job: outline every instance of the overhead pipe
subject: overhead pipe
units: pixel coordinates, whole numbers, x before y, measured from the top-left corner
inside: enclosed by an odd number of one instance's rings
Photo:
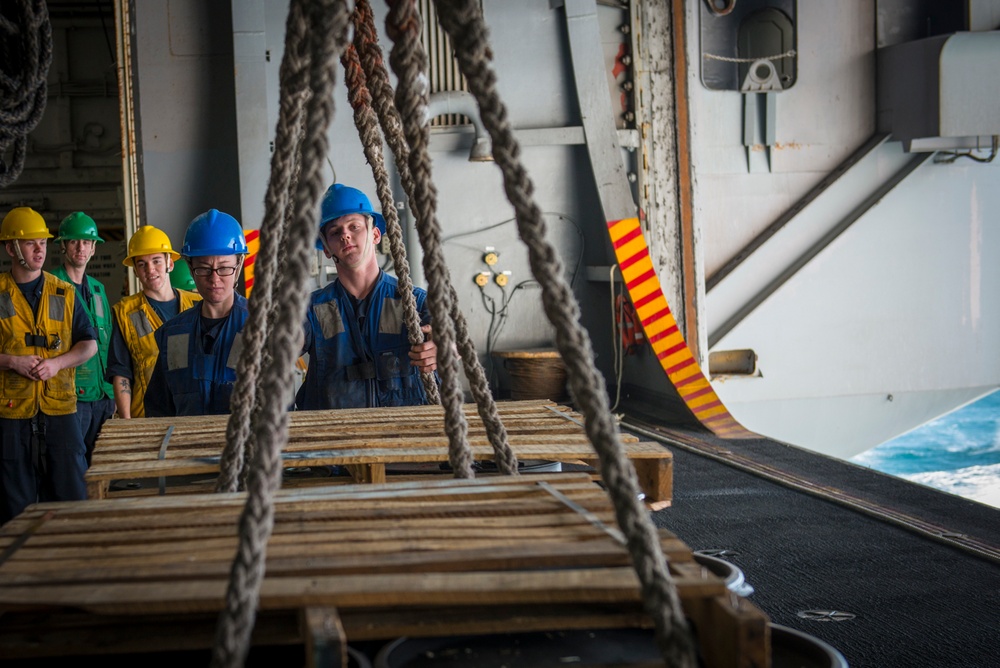
[[[431,94],[428,101],[427,114],[427,121],[442,115],[461,115],[467,117],[473,124],[475,131],[475,137],[469,156],[470,162],[484,162],[493,161],[491,140],[480,117],[478,106],[473,95],[463,91],[444,91]],[[405,240],[407,255],[410,259],[411,278],[414,284],[425,288],[425,280],[422,267],[423,250],[420,246],[415,228],[415,222],[410,209],[407,207],[399,212],[405,221]],[[397,185],[401,191],[401,186]]]
[[[479,115],[479,109],[475,99],[471,93],[463,91],[444,91],[434,93],[430,95],[427,109],[428,121],[441,115],[461,115],[467,117],[473,124],[475,131],[475,139],[469,155],[470,162],[486,162],[493,161],[492,150],[492,142]]]

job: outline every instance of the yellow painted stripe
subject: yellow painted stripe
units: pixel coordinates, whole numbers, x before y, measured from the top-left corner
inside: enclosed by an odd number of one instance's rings
[[[633,303],[640,303],[636,312],[647,338],[664,371],[692,413],[710,430],[718,436],[728,438],[748,438],[757,436],[738,423],[724,406],[700,368],[679,331],[663,335],[677,325],[662,291],[637,217],[608,222],[608,231],[626,288]],[[662,293],[650,299],[658,290]],[[680,345],[676,351],[665,354]]]

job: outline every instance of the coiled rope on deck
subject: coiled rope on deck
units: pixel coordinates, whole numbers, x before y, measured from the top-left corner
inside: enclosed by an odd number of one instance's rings
[[[286,31],[285,59],[305,56],[302,65],[308,77],[307,88],[312,91],[305,105],[305,133],[302,139],[301,171],[292,201],[294,212],[285,235],[287,258],[283,268],[285,289],[274,313],[270,334],[266,337],[271,359],[262,372],[259,415],[255,421],[257,448],[247,485],[247,500],[239,521],[239,544],[232,566],[224,607],[219,617],[212,657],[212,666],[233,668],[244,665],[263,578],[267,543],[274,525],[273,497],[281,482],[281,450],[287,439],[288,421],[287,407],[292,398],[293,368],[301,343],[301,330],[306,310],[306,288],[316,235],[315,216],[323,188],[322,163],[328,152],[327,130],[333,116],[332,94],[338,58],[347,45],[350,13],[345,0],[291,0]],[[267,309],[253,309],[248,327],[268,328]],[[285,137],[293,131],[289,117],[278,119]],[[288,179],[283,167],[273,164],[272,178]],[[251,382],[240,377],[236,382]]]
[[[27,135],[36,127],[44,112],[47,98],[47,77],[52,58],[51,26],[45,0],[20,0],[13,3],[5,3],[0,13],[0,102],[0,187],[5,187],[17,180],[23,170],[27,148]],[[4,156],[12,149],[9,164]]]
[[[435,0],[440,23],[452,40],[460,68],[478,102],[483,122],[492,137],[494,159],[502,171],[505,191],[515,210],[519,234],[527,246],[532,273],[541,286],[544,310],[554,327],[557,346],[566,365],[570,391],[585,419],[585,428],[599,458],[601,472],[614,506],[618,523],[627,539],[629,553],[641,584],[644,605],[654,621],[659,648],[669,666],[692,668],[696,665],[695,645],[684,615],[652,522],[638,498],[639,490],[634,469],[620,447],[618,429],[611,416],[602,378],[594,366],[592,346],[588,335],[579,322],[579,309],[575,296],[563,277],[561,264],[554,249],[546,239],[546,228],[542,214],[532,198],[533,185],[519,159],[520,149],[508,120],[506,108],[496,91],[496,78],[492,68],[488,33],[478,0]]]
[[[411,201],[414,197],[414,184],[408,164],[410,151],[407,145],[398,111],[393,102],[394,95],[378,42],[373,13],[368,0],[357,0],[354,17],[355,33],[354,44],[359,54],[367,86],[371,96],[371,104],[377,115],[386,141],[395,157],[395,162],[404,190]],[[516,456],[510,447],[508,436],[490,389],[488,380],[473,343],[464,314],[460,310],[458,297],[449,275],[448,284],[452,308],[450,316],[454,324],[459,353],[477,409],[494,452],[494,458],[500,472],[511,475],[517,474],[518,464]],[[405,254],[400,233],[399,250],[404,259]],[[387,210],[383,200],[383,213]],[[397,252],[393,249],[393,262]],[[407,263],[407,282],[409,276]]]

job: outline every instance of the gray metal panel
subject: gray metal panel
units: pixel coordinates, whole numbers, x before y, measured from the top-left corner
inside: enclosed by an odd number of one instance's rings
[[[903,141],[919,137],[938,136],[939,118],[939,82],[938,55],[948,36],[940,36],[897,45],[879,50],[878,55],[879,86],[878,91],[878,118],[880,131],[891,132],[894,138]]]
[[[907,142],[914,139],[938,137],[961,137],[1000,134],[1000,107],[995,103],[1000,97],[1000,70],[996,65],[1000,60],[1000,32],[981,32],[932,37],[879,50],[879,122],[881,130],[890,131],[894,138]]]
[[[145,221],[166,231],[175,245],[179,247],[188,223],[198,214],[212,208],[238,213],[240,203],[234,79],[232,23],[229,4],[192,0],[144,0],[135,4],[137,65],[136,75],[141,81],[137,106],[139,117],[144,175]]]
[[[1000,134],[1000,47],[1000,31],[976,33],[960,33],[949,38],[943,46],[940,56],[940,136],[955,137]]]
[[[875,78],[874,33],[875,0],[844,0],[840,2],[798,2],[798,77],[795,87],[776,96],[776,142],[771,152],[772,174],[748,174],[742,142],[742,96],[735,92],[706,90],[699,82],[697,70],[688,74],[693,160],[696,171],[694,182],[696,225],[704,236],[705,270],[708,275],[715,272],[871,137],[875,130]],[[689,60],[696,63],[700,55],[696,35],[701,3],[690,3],[687,7]]]
[[[567,0],[564,8],[574,75],[591,165],[605,220],[610,221],[636,216],[636,207],[627,178],[626,170],[617,135],[604,69],[596,2],[592,0]]]
[[[240,201],[239,219],[246,229],[259,228],[264,216],[264,199],[270,174],[270,137],[273,131],[268,119],[265,24],[264,0],[232,0],[235,95]]]

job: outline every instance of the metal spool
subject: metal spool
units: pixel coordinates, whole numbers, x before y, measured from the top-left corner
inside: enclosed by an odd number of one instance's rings
[[[749,596],[754,592],[754,588],[746,581],[743,571],[735,565],[723,559],[696,551],[693,553],[695,561],[718,577],[725,581],[727,589],[740,596]]]
[[[558,351],[547,349],[545,350],[530,350],[500,351],[493,354],[504,360],[505,367],[510,377],[511,389],[511,399],[516,400],[548,399],[554,401],[561,401],[567,398],[566,386],[567,372]]]

